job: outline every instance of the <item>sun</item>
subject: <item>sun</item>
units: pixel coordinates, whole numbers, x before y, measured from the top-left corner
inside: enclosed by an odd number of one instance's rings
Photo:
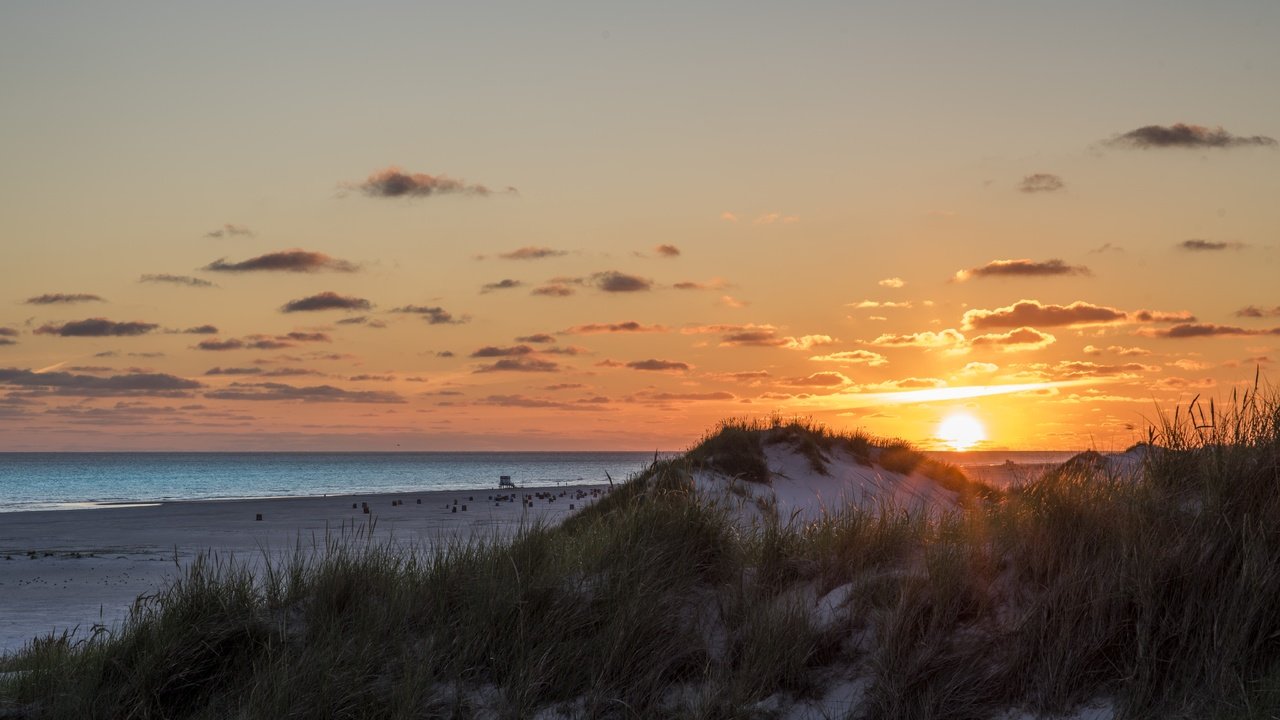
[[[937,429],[937,437],[952,449],[956,451],[964,451],[985,440],[986,436],[985,428],[979,420],[967,413],[956,413],[945,418],[939,425]]]

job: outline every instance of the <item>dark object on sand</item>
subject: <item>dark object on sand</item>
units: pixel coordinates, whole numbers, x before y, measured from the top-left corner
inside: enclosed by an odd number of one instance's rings
[[[257,513],[256,516],[255,520],[257,521],[261,521],[263,520],[263,516],[261,513]]]

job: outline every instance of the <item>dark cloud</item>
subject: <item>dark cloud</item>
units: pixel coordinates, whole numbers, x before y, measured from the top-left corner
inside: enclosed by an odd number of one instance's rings
[[[180,332],[184,334],[216,334],[219,332],[217,327],[212,325],[207,324],[186,328]]]
[[[47,324],[35,330],[35,334],[51,334],[66,337],[135,336],[145,334],[158,328],[158,324],[141,322],[117,322],[101,318],[92,318],[84,320],[68,322],[61,325]]]
[[[593,274],[592,278],[597,288],[605,292],[617,293],[622,292],[639,292],[651,290],[652,281],[647,279],[615,271],[606,271]]]
[[[351,376],[347,379],[350,381],[357,382],[392,382],[396,380],[395,375],[384,375],[361,374]]]
[[[1061,177],[1054,174],[1046,173],[1038,173],[1026,176],[1018,183],[1018,190],[1025,193],[1030,193],[1053,192],[1062,189],[1065,185]]]
[[[498,258],[513,260],[531,260],[565,256],[568,252],[547,247],[527,246],[508,252],[498,254]]]
[[[574,335],[579,334],[626,333],[665,333],[670,329],[660,324],[650,325],[644,325],[635,321],[627,321],[616,323],[593,323],[574,326],[561,331],[560,334]]]
[[[556,362],[531,358],[517,357],[519,358],[503,358],[489,365],[481,366],[472,372],[476,373],[505,372],[559,372],[560,366]]]
[[[1203,239],[1189,239],[1178,243],[1177,248],[1189,251],[1219,251],[1231,249],[1241,249],[1246,246],[1241,243],[1231,243],[1223,241],[1215,241]]]
[[[224,340],[212,339],[199,342],[194,348],[207,351],[223,351],[243,349],[246,345],[244,341],[237,339],[230,339]]]
[[[1264,136],[1236,136],[1220,126],[1215,128],[1177,123],[1169,126],[1151,125],[1138,128],[1107,141],[1111,145],[1132,147],[1145,149],[1158,148],[1225,148],[1247,146],[1273,146],[1278,143],[1275,139]]]
[[[138,282],[143,283],[163,283],[183,285],[191,287],[216,287],[215,283],[195,277],[170,274],[145,274],[140,277]]]
[[[494,191],[481,184],[469,184],[465,180],[452,178],[445,175],[432,175],[420,173],[405,173],[399,167],[392,166],[371,174],[358,188],[370,197],[425,197],[444,194],[457,194],[479,196],[488,196]],[[507,187],[505,192],[515,192],[515,188]]]
[[[444,351],[435,352],[435,356],[441,358],[451,358],[455,357],[455,353],[451,351],[446,350]]]
[[[551,283],[532,289],[530,294],[550,297],[567,297],[575,294],[576,290],[568,285],[561,283]]]
[[[990,310],[976,309],[967,311],[963,317],[963,326],[968,329],[1003,328],[1016,328],[1024,326],[1054,327],[1119,323],[1128,319],[1128,314],[1118,309],[1077,301],[1065,306],[1052,304],[1043,304],[1036,300],[1023,299],[1010,306]]]
[[[513,279],[504,279],[497,282],[484,284],[481,288],[480,293],[483,294],[499,290],[519,288],[523,286],[523,282]]]
[[[560,383],[546,386],[543,389],[550,391],[556,391],[585,388],[586,386],[581,383]]]
[[[328,334],[321,332],[306,332],[294,331],[276,337],[277,340],[304,342],[331,342],[332,338]]]
[[[667,244],[660,244],[655,246],[654,251],[657,255],[664,257],[677,257],[682,253],[676,245]]]
[[[378,319],[373,319],[366,316],[353,317],[340,319],[334,322],[340,325],[363,325],[367,327],[381,329],[386,327],[386,323]]]
[[[430,325],[449,324],[462,324],[469,321],[469,317],[464,315],[460,318],[456,318],[450,313],[438,306],[424,306],[408,305],[393,309],[391,312],[397,313],[416,314],[422,317]]]
[[[538,350],[540,352],[548,354],[568,356],[589,355],[590,351],[585,348],[578,346],[568,346],[564,347],[552,347]]]
[[[626,367],[637,370],[652,371],[677,371],[682,372],[690,370],[691,366],[684,362],[654,359],[648,359],[644,360],[626,362]]]
[[[723,332],[719,345],[723,347],[740,347],[744,346],[767,347],[777,347],[800,350],[805,350],[834,343],[835,339],[826,335],[786,336],[780,335],[777,329],[768,325],[721,325],[719,326],[702,326],[682,329],[685,334],[709,332]]]
[[[525,336],[521,336],[514,339],[518,342],[543,344],[555,342],[555,337],[549,334],[543,333],[536,334]]]
[[[1059,259],[1052,259],[1044,261],[1035,261],[1028,259],[1013,259],[1009,260],[994,260],[983,266],[957,272],[953,278],[959,283],[972,278],[997,277],[1039,277],[1070,275],[1089,276],[1091,272],[1088,267],[1069,265]]]
[[[476,401],[478,404],[508,407],[543,409],[555,409],[573,411],[603,411],[607,409],[600,406],[601,402],[581,401],[574,403],[569,403],[555,400],[529,397],[521,394],[514,394],[510,395],[491,395]],[[604,402],[608,400],[601,398]]]
[[[204,267],[205,271],[226,272],[252,272],[256,271],[299,272],[309,273],[323,271],[330,271],[351,273],[358,270],[358,266],[350,262],[332,257],[323,253],[296,249],[291,249],[262,255],[239,262],[228,263],[224,258],[215,261]]]
[[[1088,254],[1103,254],[1112,252],[1119,253],[1125,253],[1124,248],[1108,242],[1098,247],[1089,250]]]
[[[0,337],[16,337],[19,335],[19,331],[11,328],[4,327],[0,327]],[[551,336],[547,336],[548,338]]]
[[[1234,315],[1238,317],[1251,318],[1280,317],[1280,306],[1276,306],[1269,308],[1262,308],[1251,305],[1236,311]]]
[[[329,385],[307,386],[293,386],[285,384],[269,382],[261,383],[237,383],[230,384],[227,388],[206,392],[204,396],[210,399],[264,401],[282,401],[397,404],[406,402],[401,396],[393,392],[379,391],[351,391]]]
[[[227,223],[221,227],[212,231],[205,233],[205,237],[210,238],[218,238],[240,236],[254,237],[253,231],[245,226]]]
[[[1142,334],[1149,337],[1176,339],[1199,338],[1217,336],[1238,336],[1268,334],[1280,334],[1280,328],[1269,330],[1251,330],[1243,328],[1213,324],[1187,323],[1160,329],[1143,329]]]
[[[212,367],[203,374],[209,376],[230,376],[253,375],[258,375],[264,372],[262,368],[258,367]]]
[[[358,310],[366,311],[372,309],[372,303],[365,299],[352,296],[342,296],[332,291],[326,291],[318,294],[290,301],[281,307],[280,311],[285,313],[332,310],[345,310],[349,311]]]
[[[654,393],[643,396],[639,399],[653,401],[725,401],[737,399],[733,393],[722,391],[715,392],[691,393],[672,393],[668,392]]]
[[[18,343],[10,338],[0,337],[0,346],[14,345]]]
[[[63,304],[70,304],[86,302],[106,302],[104,298],[94,294],[80,293],[66,294],[68,293],[48,293],[26,299],[24,304],[40,305]]]
[[[506,347],[488,346],[482,347],[470,354],[470,357],[477,358],[512,357],[527,355],[536,352],[533,348],[527,345],[517,345]]]
[[[85,396],[149,395],[160,396],[184,396],[191,390],[203,387],[202,383],[172,375],[159,373],[138,373],[101,377],[63,372],[48,372],[40,373],[29,370],[14,368],[0,369],[0,384],[44,390],[60,395]]]

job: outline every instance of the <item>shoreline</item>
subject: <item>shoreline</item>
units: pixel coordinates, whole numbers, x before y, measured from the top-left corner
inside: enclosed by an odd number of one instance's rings
[[[0,526],[0,595],[4,595],[6,612],[0,615],[0,654],[16,650],[36,636],[80,626],[79,638],[95,625],[113,626],[122,620],[138,595],[158,591],[201,553],[214,552],[252,561],[309,544],[317,544],[333,534],[364,531],[373,539],[428,549],[441,543],[506,535],[532,523],[555,523],[608,493],[609,484],[587,485],[407,492],[130,503],[121,505],[7,512]],[[535,495],[532,505],[522,503],[519,495]],[[514,499],[491,499],[515,494]]]

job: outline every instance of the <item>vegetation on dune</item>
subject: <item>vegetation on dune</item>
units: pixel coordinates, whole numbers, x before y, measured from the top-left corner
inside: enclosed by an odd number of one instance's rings
[[[296,552],[252,574],[245,565],[207,557],[114,633],[86,640],[51,636],[0,662],[0,718],[527,717],[707,718],[770,717],[786,702],[820,699],[831,682],[857,680],[863,692],[858,708],[827,707],[829,718],[975,718],[1014,708],[1039,713],[1065,712],[1096,698],[1108,699],[1123,718],[1270,718],[1280,710],[1280,403],[1250,392],[1223,409],[1196,403],[1157,424],[1136,473],[1119,472],[1103,458],[1088,458],[949,514],[849,511],[809,524],[770,524],[748,531],[699,501],[689,478],[699,468],[746,478],[768,443],[785,441],[824,460],[860,441],[866,461],[923,471],[928,459],[903,446],[845,437],[797,424],[728,424],[681,459],[661,461],[557,528],[529,527],[511,541],[477,540],[422,552],[371,544],[360,534]]]

